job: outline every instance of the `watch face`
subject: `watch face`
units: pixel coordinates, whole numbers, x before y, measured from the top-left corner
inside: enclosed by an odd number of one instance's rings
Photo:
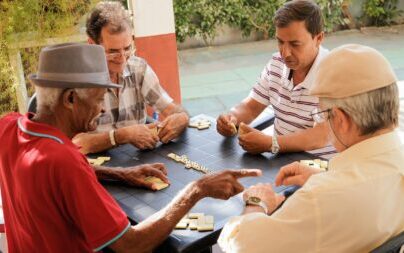
[[[261,199],[257,197],[251,196],[253,197],[249,197],[249,201],[250,201],[254,203],[260,203],[261,201]]]

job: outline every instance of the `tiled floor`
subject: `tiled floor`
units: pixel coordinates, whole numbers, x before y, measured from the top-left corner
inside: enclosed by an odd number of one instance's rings
[[[209,47],[197,49],[184,50],[179,52],[181,90],[184,105],[189,111],[193,115],[204,113],[214,117],[229,109],[248,95],[250,89],[272,54],[277,50],[277,46],[274,40],[262,41],[216,47]],[[399,79],[404,81],[404,25],[401,25],[387,31],[379,30],[369,30],[362,32],[356,30],[350,31],[344,31],[332,34],[326,36],[324,46],[331,49],[343,44],[350,43],[358,43],[371,46],[382,52],[388,59],[392,65]]]

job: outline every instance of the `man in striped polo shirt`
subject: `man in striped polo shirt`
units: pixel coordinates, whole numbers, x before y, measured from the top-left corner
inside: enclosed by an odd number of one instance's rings
[[[276,28],[276,37],[278,41],[279,52],[274,54],[262,72],[257,82],[252,89],[248,97],[231,109],[230,113],[220,115],[217,120],[217,131],[224,136],[231,136],[235,134],[233,124],[237,126],[241,123],[250,124],[267,106],[271,105],[275,112],[274,131],[272,137],[247,126],[242,126],[244,134],[239,136],[239,143],[245,151],[252,153],[260,153],[269,151],[274,153],[285,152],[309,151],[324,158],[329,158],[335,153],[335,149],[330,145],[327,135],[328,128],[326,124],[315,124],[311,114],[318,106],[319,98],[309,95],[309,89],[316,74],[317,67],[322,59],[328,54],[328,51],[320,46],[324,38],[322,14],[318,5],[311,0],[294,1],[288,2],[276,12],[274,21]]]

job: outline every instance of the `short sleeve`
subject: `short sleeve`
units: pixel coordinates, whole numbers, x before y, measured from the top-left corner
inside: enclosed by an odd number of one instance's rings
[[[151,67],[147,64],[144,74],[143,82],[141,92],[144,97],[146,102],[149,106],[153,106],[158,112],[162,112],[169,104],[173,102],[173,100],[168,94],[161,86],[159,80],[157,76]]]
[[[270,97],[269,93],[270,89],[270,77],[271,65],[272,59],[265,67],[262,71],[256,83],[251,90],[249,94],[249,97],[266,106],[270,105]]]
[[[93,170],[81,155],[75,155],[76,159],[64,159],[62,164],[63,168],[57,170],[55,174],[60,180],[60,188],[63,200],[63,210],[67,210],[66,214],[72,222],[83,235],[86,241],[94,251],[98,251],[112,243],[124,234],[130,227],[130,223],[127,218],[125,213],[121,209],[117,203],[101,185],[97,180],[95,173]]]
[[[310,197],[311,193],[296,194],[286,201],[282,208],[281,208],[272,215],[268,216],[262,213],[253,213],[242,216],[232,218],[224,227],[218,241],[219,245],[224,252],[241,253],[260,253],[275,252],[279,253],[286,252],[315,252],[317,227],[317,217],[315,200]],[[304,236],[301,234],[304,230]]]

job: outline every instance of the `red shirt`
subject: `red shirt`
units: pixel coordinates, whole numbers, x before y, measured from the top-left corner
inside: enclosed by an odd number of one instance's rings
[[[32,114],[23,116],[17,113],[12,113],[0,120],[0,177],[6,230],[9,252],[91,252],[100,250],[120,237],[130,226],[127,217],[114,200],[99,183],[94,172],[83,155],[78,151],[76,146],[59,130],[48,125],[34,122],[29,119]]]

